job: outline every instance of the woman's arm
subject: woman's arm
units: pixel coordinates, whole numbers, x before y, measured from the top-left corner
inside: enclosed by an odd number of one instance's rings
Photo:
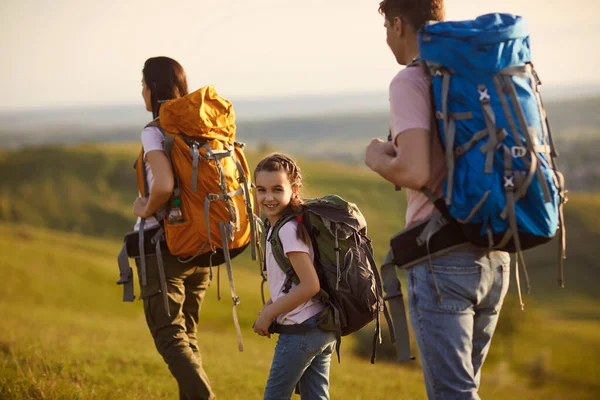
[[[295,272],[300,280],[300,284],[291,289],[287,295],[281,297],[271,304],[265,307],[261,312],[254,326],[254,331],[262,336],[270,336],[268,329],[272,322],[278,315],[291,311],[311,298],[320,291],[320,284],[313,263],[310,258],[308,253],[300,252],[289,252],[287,255]]]
[[[143,218],[147,218],[151,216],[168,201],[172,194],[174,186],[174,179],[171,164],[163,150],[154,150],[146,154],[146,161],[150,166],[154,179],[148,198],[138,198],[134,204],[134,214]]]

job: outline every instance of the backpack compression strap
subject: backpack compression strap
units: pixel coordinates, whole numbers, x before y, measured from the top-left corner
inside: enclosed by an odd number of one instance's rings
[[[235,163],[238,170],[239,178],[241,181],[241,185],[244,191],[244,195],[247,215],[249,220],[250,226],[251,248],[251,257],[254,262],[257,258],[257,249],[258,245],[256,231],[256,223],[255,214],[252,205],[253,205],[250,193],[250,186],[247,177],[241,164],[235,155],[235,149],[231,156]],[[235,141],[234,146],[237,146],[243,149],[244,145]],[[254,207],[258,206],[256,201]]]
[[[231,296],[233,301],[233,306],[232,313],[238,341],[238,348],[240,352],[243,352],[244,347],[243,344],[241,330],[237,313],[237,306],[240,302],[239,298],[236,294],[234,285],[232,269],[231,264],[231,259],[229,251],[228,244],[226,223],[222,222],[219,222],[220,231],[222,239],[224,256],[230,287]]]

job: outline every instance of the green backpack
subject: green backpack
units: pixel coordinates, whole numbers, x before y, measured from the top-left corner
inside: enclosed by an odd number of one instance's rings
[[[312,242],[315,258],[314,262],[321,288],[315,298],[329,306],[320,314],[318,328],[335,332],[337,340],[336,347],[339,361],[340,353],[341,337],[357,331],[376,319],[376,323],[371,362],[374,363],[376,343],[381,341],[379,311],[386,311],[382,295],[381,281],[373,256],[371,241],[367,236],[367,228],[366,221],[356,205],[348,202],[336,195],[329,195],[321,198],[306,200],[300,214],[287,214],[280,218],[269,234],[270,223],[265,222],[264,244],[268,239],[272,247],[273,256],[287,277],[284,287],[286,293],[291,289],[292,283],[299,284],[299,279],[285,254],[279,235],[280,228],[290,220],[295,219],[306,227]],[[263,264],[263,288],[265,278]]]

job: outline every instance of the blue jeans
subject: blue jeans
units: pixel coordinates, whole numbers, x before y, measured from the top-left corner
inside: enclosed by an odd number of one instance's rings
[[[449,253],[432,259],[431,267],[428,262],[414,266],[407,271],[410,317],[420,354],[428,398],[449,400],[454,399],[480,399],[477,393],[480,382],[480,372],[490,346],[504,298],[508,290],[510,258],[507,252],[491,252],[488,257],[487,252],[468,243]]]
[[[335,334],[331,332],[325,332],[316,327],[318,314],[302,323],[311,325],[315,328],[304,334],[279,334],[270,371],[264,394],[264,400],[287,400],[291,398],[297,383],[299,383],[301,399],[329,399],[329,374],[331,357],[335,346]]]

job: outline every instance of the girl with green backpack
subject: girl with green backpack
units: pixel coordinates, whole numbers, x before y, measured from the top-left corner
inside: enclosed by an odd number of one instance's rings
[[[319,318],[327,306],[313,297],[321,290],[318,276],[314,266],[314,252],[309,235],[302,223],[295,218],[289,219],[279,228],[276,223],[298,210],[302,204],[299,194],[302,183],[300,168],[292,158],[281,154],[273,154],[260,161],[255,171],[255,179],[258,202],[271,227],[266,233],[265,262],[271,299],[267,301],[254,324],[253,330],[259,335],[269,337],[274,333],[279,333],[271,368],[264,395],[265,399],[290,398],[297,384],[302,398],[311,399],[329,399],[329,373],[331,357],[336,343],[335,333],[318,329]],[[276,226],[284,251],[301,283],[287,286],[287,277],[273,255],[271,234]]]

